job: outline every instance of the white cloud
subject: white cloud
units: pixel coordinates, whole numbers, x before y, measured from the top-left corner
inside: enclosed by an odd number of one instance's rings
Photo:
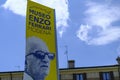
[[[26,6],[25,8],[26,4],[26,1],[24,0],[8,0],[5,2],[6,3],[1,6],[5,8],[5,9],[9,9],[10,10],[14,12],[12,13],[18,14],[24,16],[25,16],[25,12]]]
[[[90,45],[101,45],[108,44],[119,39],[120,37],[120,25],[118,26],[113,25],[113,23],[119,21],[120,19],[120,8],[119,6],[115,6],[109,5],[111,6],[104,4],[99,4],[90,2],[90,3],[87,4],[88,9],[85,12],[85,14],[86,18],[84,19],[86,24],[85,25],[81,25],[78,31],[77,32],[77,37],[81,40],[85,42]],[[93,33],[95,34],[90,34]]]
[[[99,37],[95,38],[91,38],[93,39],[89,41],[89,44],[97,45],[101,45],[110,43],[119,39],[120,37],[120,28],[111,28],[109,29],[108,27],[108,30],[102,31],[103,32],[99,33]]]
[[[68,8],[68,0],[32,0],[34,1],[50,7],[55,9],[56,13],[56,23],[59,34],[62,36],[63,33],[68,26],[69,13]],[[8,0],[4,3],[6,4],[1,5],[6,9],[8,9],[12,11],[13,13],[24,16],[26,15],[26,6],[27,0]]]
[[[88,35],[88,33],[91,28],[90,26],[86,25],[81,25],[79,31],[78,29],[77,35],[82,41],[86,41],[87,42],[89,40]]]

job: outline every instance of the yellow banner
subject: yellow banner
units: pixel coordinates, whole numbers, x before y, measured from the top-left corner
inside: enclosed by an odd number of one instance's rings
[[[24,80],[58,80],[58,73],[57,56],[56,40],[55,19],[55,10],[45,6],[32,1],[28,0],[27,7],[26,24],[26,50],[25,61],[25,65]]]

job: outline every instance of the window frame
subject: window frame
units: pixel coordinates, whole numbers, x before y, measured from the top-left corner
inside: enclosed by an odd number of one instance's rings
[[[86,73],[76,73],[78,74],[73,74],[73,80],[86,80],[86,78],[87,80]]]
[[[113,71],[108,71],[110,72],[99,72],[100,80],[114,80],[114,78]]]

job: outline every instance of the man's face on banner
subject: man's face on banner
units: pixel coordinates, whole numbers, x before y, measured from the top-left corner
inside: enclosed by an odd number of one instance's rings
[[[55,56],[53,55],[55,54],[50,53],[48,48],[46,44],[45,45],[45,41],[44,43],[41,39],[35,37],[31,37],[27,39],[27,45],[26,50],[27,48],[26,53],[26,70],[28,74],[29,75],[34,79],[38,78],[39,77],[45,77],[47,74],[48,76],[50,64],[50,60],[53,60]]]
[[[26,56],[30,58],[31,56],[31,60],[29,59],[30,60],[29,65],[30,63],[32,73],[34,74],[34,73],[38,75],[38,74],[41,75],[47,75],[49,72],[50,60],[54,59],[54,54],[53,54],[39,50],[35,51],[34,53],[30,53],[30,54]]]

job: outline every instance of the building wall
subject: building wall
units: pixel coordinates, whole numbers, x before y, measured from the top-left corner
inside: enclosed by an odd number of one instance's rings
[[[78,80],[76,77],[75,79],[76,75],[82,75],[80,74],[84,75],[83,78],[84,76],[84,80],[102,80],[100,77],[100,73],[111,72],[112,72],[112,75],[114,79],[111,80],[119,80],[118,67],[119,66],[104,66],[106,67],[102,66],[103,67],[100,66],[98,67],[84,67],[80,68],[82,67],[78,68],[71,68],[73,69],[69,68],[61,69],[59,70],[60,74],[59,76],[60,80]],[[0,80],[23,80],[23,71],[15,71],[13,72],[0,72]]]
[[[87,74],[87,79],[91,80],[95,79],[93,80],[99,80],[99,73],[97,72],[90,72],[88,73]]]
[[[65,74],[60,76],[62,77],[59,79],[64,80],[73,80],[73,75],[71,74]]]
[[[16,72],[18,71],[14,72],[1,72],[0,75],[0,80],[22,80],[23,76],[23,70],[22,72],[20,71]]]
[[[112,66],[106,66],[92,67],[87,67],[79,68],[65,69],[61,69],[60,72],[60,80],[77,80],[79,79],[74,79],[73,75],[74,77],[74,74],[78,75],[79,74],[83,74],[83,73],[87,75],[84,77],[87,77],[83,80],[103,80],[101,77],[100,73],[104,73],[102,74],[107,73],[109,73],[111,77],[110,76],[111,80],[119,80],[118,68],[117,64],[116,66],[114,65]],[[69,76],[67,75],[71,76],[70,79],[67,77],[64,76]]]

